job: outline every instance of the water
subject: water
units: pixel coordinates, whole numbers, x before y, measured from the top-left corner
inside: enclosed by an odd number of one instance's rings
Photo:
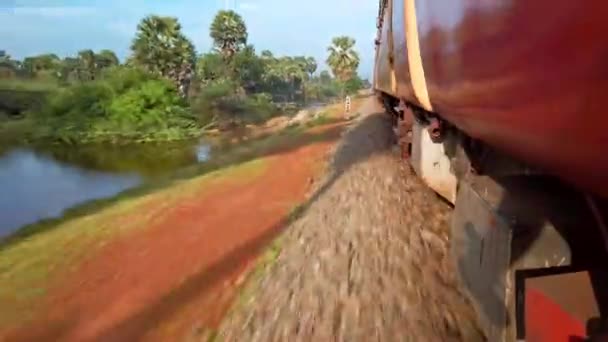
[[[41,150],[25,148],[14,148],[0,155],[0,237],[8,235],[23,226],[47,218],[59,217],[66,209],[90,200],[108,197],[170,173],[182,167],[206,161],[210,158],[211,150],[209,145],[196,142],[189,143],[125,146],[118,147],[114,146],[61,147]]]

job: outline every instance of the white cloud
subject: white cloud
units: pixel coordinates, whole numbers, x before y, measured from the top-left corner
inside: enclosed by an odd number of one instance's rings
[[[60,7],[17,7],[13,9],[13,14],[17,15],[34,16],[53,18],[74,17],[87,16],[95,13],[96,9],[92,7]]]

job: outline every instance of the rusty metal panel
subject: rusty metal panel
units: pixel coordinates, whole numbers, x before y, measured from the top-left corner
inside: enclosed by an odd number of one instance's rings
[[[490,341],[505,341],[508,319],[505,292],[510,260],[511,232],[507,223],[500,217],[496,215],[492,207],[474,191],[468,183],[462,183],[459,189],[452,224],[452,251],[454,255],[461,280],[469,294],[479,317],[482,328]]]
[[[606,333],[605,315],[606,299],[606,289],[608,274],[605,269],[592,268],[579,270],[566,267],[540,270],[525,271],[518,275],[519,280],[518,299],[518,324],[522,324],[518,331],[518,337],[531,342],[541,342],[574,340],[579,341],[605,341],[608,337]]]
[[[604,0],[573,1],[569,0],[497,1],[477,0],[416,0],[416,9],[420,48],[428,92],[433,110],[471,136],[480,139],[513,156],[550,172],[603,197],[608,197],[608,163],[605,104],[608,91],[608,40],[605,35],[608,30],[608,2]]]

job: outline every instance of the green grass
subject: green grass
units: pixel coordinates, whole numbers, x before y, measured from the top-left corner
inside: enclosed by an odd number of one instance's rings
[[[54,80],[27,79],[26,79],[0,79],[0,90],[12,90],[45,92],[53,90],[59,88],[60,86],[58,82]]]
[[[42,305],[49,288],[57,284],[73,270],[81,260],[116,237],[144,228],[149,225],[150,211],[141,209],[156,199],[162,201],[162,208],[153,212],[163,212],[178,200],[192,195],[209,184],[226,180],[235,181],[248,179],[264,172],[266,165],[263,157],[293,149],[307,144],[337,138],[336,132],[308,132],[306,126],[302,125],[285,129],[276,133],[227,148],[226,151],[215,151],[217,155],[210,162],[181,169],[169,176],[154,183],[126,191],[110,198],[91,201],[68,210],[61,218],[45,220],[22,228],[12,235],[0,241],[0,304],[0,328],[26,320]],[[279,238],[269,248],[256,268],[258,275],[280,256],[281,243]],[[293,221],[301,212],[301,207],[296,206],[288,217]],[[9,123],[20,125],[27,121]]]
[[[28,119],[8,119],[4,120],[0,120],[0,154],[5,149],[15,145],[21,144],[26,142],[27,138],[33,130],[33,124],[32,120]]]
[[[263,173],[267,166],[264,159],[256,159],[245,163],[219,170],[188,180],[177,181],[163,190],[146,196],[118,201],[109,206],[91,214],[55,222],[54,226],[44,223],[29,226],[27,231],[20,231],[22,236],[33,231],[39,231],[24,238],[12,237],[0,246],[0,301],[0,327],[12,324],[30,317],[55,281],[60,280],[76,268],[79,261],[116,237],[147,227],[151,219],[159,219],[156,215],[160,215],[177,202],[193,196],[200,195],[200,191],[211,184],[228,180],[232,182],[255,178]],[[153,200],[156,206],[154,211],[146,210],[146,206],[150,205]]]

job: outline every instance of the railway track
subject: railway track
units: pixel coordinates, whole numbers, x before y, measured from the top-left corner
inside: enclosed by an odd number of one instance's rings
[[[453,260],[450,255],[449,223],[453,208],[424,185],[395,151],[389,119],[371,99],[362,110],[363,115],[345,135],[334,154],[330,170],[304,209],[303,215],[287,229],[281,243],[281,253],[257,283],[249,284],[251,295],[243,305],[234,310],[221,327],[219,336],[227,341],[480,341],[484,338],[476,322],[474,312],[457,282]]]

